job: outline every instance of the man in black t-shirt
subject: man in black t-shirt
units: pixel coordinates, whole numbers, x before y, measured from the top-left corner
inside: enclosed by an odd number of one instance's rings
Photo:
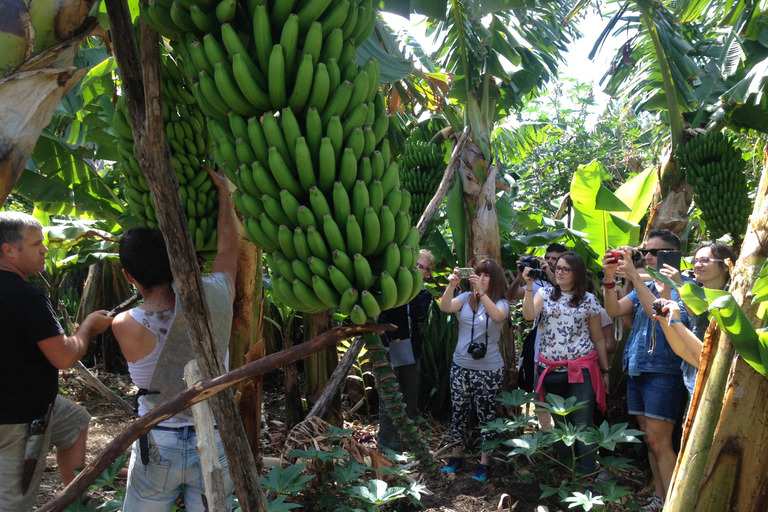
[[[27,277],[45,269],[45,255],[47,250],[41,224],[32,216],[16,212],[0,212],[0,327],[0,350],[4,356],[0,360],[0,478],[0,510],[23,511],[32,510],[44,468],[48,442],[55,442],[59,449],[57,458],[64,482],[69,483],[74,477],[74,468],[84,466],[88,415],[82,408],[64,399],[58,399],[58,370],[70,367],[85,353],[90,338],[106,330],[113,320],[103,311],[97,311],[88,316],[74,335],[65,336],[46,294],[25,282]],[[23,468],[30,455],[27,449],[32,422],[46,419],[50,407],[53,411],[44,430],[45,439],[32,476],[22,478]],[[22,492],[22,480],[29,487]]]

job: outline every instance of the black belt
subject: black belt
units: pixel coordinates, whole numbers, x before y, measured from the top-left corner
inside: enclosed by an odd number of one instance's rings
[[[161,426],[157,426],[153,427],[153,430],[170,431],[177,432],[182,430],[186,428],[190,432],[195,432],[195,427],[196,426],[192,425],[191,426],[169,427]]]

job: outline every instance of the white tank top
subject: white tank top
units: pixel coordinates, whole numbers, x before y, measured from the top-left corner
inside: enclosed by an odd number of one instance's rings
[[[139,388],[149,389],[151,379],[161,351],[163,347],[168,329],[174,317],[174,309],[159,312],[147,311],[137,307],[129,311],[131,317],[155,335],[158,343],[152,352],[143,358],[133,362],[128,362],[128,367],[131,378],[135,385]],[[183,421],[174,417],[160,423],[161,426],[178,427],[194,424],[187,421]],[[145,415],[149,410],[143,403],[145,397],[139,397],[139,416]]]

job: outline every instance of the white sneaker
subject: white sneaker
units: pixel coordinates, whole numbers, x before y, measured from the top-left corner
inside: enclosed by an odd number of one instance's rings
[[[661,512],[664,506],[662,498],[655,494],[647,503],[642,509],[643,511],[650,512]]]

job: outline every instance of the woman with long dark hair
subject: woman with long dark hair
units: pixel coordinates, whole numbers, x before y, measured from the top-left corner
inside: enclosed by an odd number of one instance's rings
[[[460,280],[458,267],[454,269],[441,301],[441,310],[447,313],[458,313],[458,340],[450,373],[450,382],[452,409],[451,432],[453,441],[460,443],[451,450],[453,456],[442,470],[447,473],[455,473],[463,468],[462,454],[468,435],[468,422],[470,413],[473,409],[481,426],[496,419],[495,398],[500,390],[504,375],[504,362],[499,349],[500,333],[509,313],[508,303],[504,297],[507,286],[501,267],[492,259],[484,259],[474,267],[474,273],[468,278],[472,290],[453,297],[454,291]],[[472,478],[483,483],[490,478],[490,453],[482,451],[481,462]],[[494,438],[494,432],[484,432],[481,437],[484,442]]]
[[[555,266],[555,284],[553,288],[541,288],[535,295],[532,288],[533,280],[528,275],[530,269],[524,269],[526,288],[523,305],[523,316],[530,321],[541,315],[539,327],[542,333],[539,356],[540,374],[537,390],[542,401],[547,394],[552,393],[566,398],[575,396],[579,402],[587,402],[587,406],[568,415],[566,421],[575,425],[591,426],[595,405],[605,412],[605,391],[608,385],[609,368],[604,336],[602,330],[600,314],[601,307],[595,295],[588,292],[589,282],[585,262],[579,254],[569,251],[561,255]],[[589,475],[595,471],[595,453],[592,447],[577,441],[576,448],[579,469]],[[558,447],[558,456],[563,463],[570,465],[571,449],[561,443]]]

